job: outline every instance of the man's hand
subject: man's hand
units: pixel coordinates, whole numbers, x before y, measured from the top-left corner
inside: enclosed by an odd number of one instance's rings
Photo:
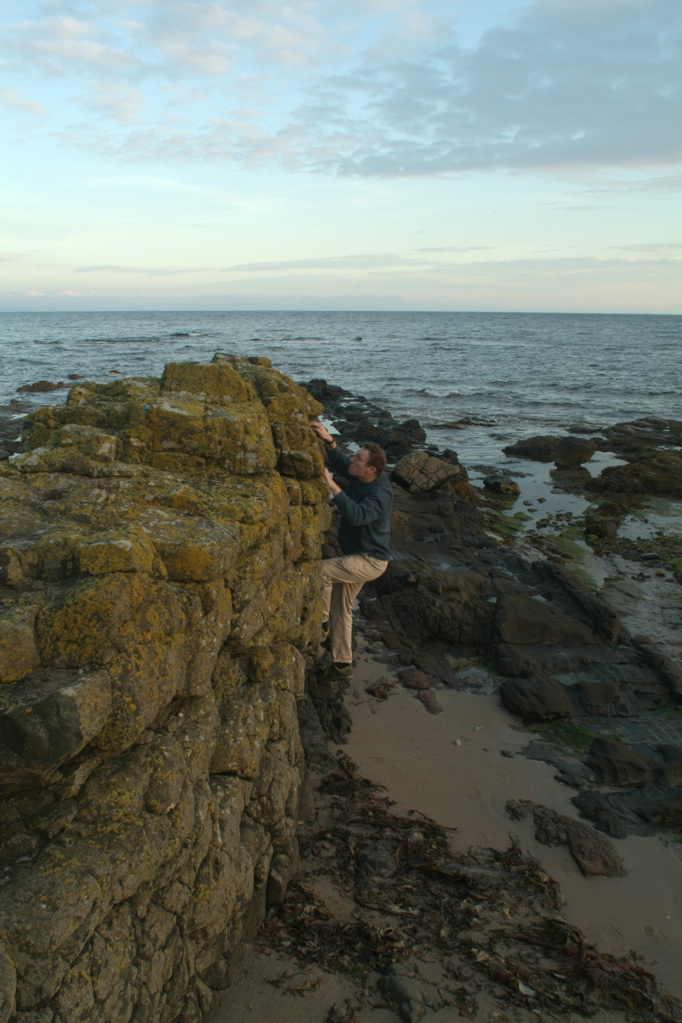
[[[309,426],[321,440],[326,443],[332,443],[333,439],[324,426],[318,421],[312,421]]]
[[[331,492],[335,496],[341,493],[341,489],[336,483],[333,478],[329,470],[325,468],[324,473],[325,479],[328,485]]]

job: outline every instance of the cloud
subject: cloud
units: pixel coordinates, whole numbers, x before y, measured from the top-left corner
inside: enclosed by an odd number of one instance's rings
[[[458,247],[448,246],[421,248],[419,248],[413,251],[420,252],[438,253],[447,252],[468,252],[492,249],[492,246],[483,246],[478,245],[474,246]]]
[[[26,98],[22,92],[17,88],[7,88],[0,91],[0,102],[6,107],[31,116],[35,118],[44,119],[47,115],[47,109],[42,103]]]
[[[66,77],[74,73],[95,71],[103,75],[129,77],[144,74],[149,63],[128,50],[125,39],[121,39],[111,27],[94,21],[90,23],[66,14],[56,14],[41,21],[23,21],[11,27],[6,25],[0,50],[14,67],[24,71],[28,68],[34,76],[41,72],[48,76]]]
[[[88,273],[108,273],[130,275],[157,276],[179,276],[189,274],[201,274],[213,272],[211,268],[203,267],[177,268],[163,268],[141,267],[111,264],[76,267],[72,272],[81,274]]]
[[[645,252],[655,252],[677,251],[682,250],[682,242],[663,242],[659,243],[641,243],[619,246],[612,246],[610,247],[628,251]]]
[[[16,73],[77,78],[86,87],[74,96],[98,116],[95,133],[64,115],[73,98],[56,114],[55,137],[70,147],[88,148],[105,158],[129,161],[228,162],[242,167],[277,166],[293,171],[365,177],[431,176],[501,170],[510,172],[669,167],[682,159],[682,140],[675,127],[682,119],[682,21],[679,0],[537,0],[485,32],[474,47],[458,43],[456,6],[447,16],[439,3],[385,2],[345,6],[337,0],[313,0],[297,5],[258,0],[225,3],[150,0],[134,7],[94,0],[86,17],[57,2],[48,8],[49,18],[36,17],[7,27],[3,52]],[[661,191],[672,184],[670,176],[658,177]],[[120,122],[104,131],[102,117]]]
[[[282,271],[297,270],[354,270],[373,269],[408,264],[412,265],[412,261],[396,254],[359,254],[345,256],[261,262],[234,265],[224,268],[224,272]]]
[[[105,82],[91,82],[89,91],[76,97],[82,106],[101,116],[125,123],[138,121],[144,106],[144,98],[142,92],[138,89],[127,86]]]

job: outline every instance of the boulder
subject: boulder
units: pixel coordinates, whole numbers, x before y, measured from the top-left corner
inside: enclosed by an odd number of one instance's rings
[[[390,477],[411,493],[426,493],[446,487],[449,483],[466,478],[461,466],[457,463],[443,460],[425,451],[414,451],[401,459],[396,465]]]
[[[31,384],[19,386],[16,391],[19,393],[46,393],[64,387],[64,382],[54,383],[47,380],[41,380]]]
[[[499,690],[501,702],[509,711],[525,721],[536,721],[552,720],[569,717],[571,712],[571,705],[565,688],[555,679],[533,676],[525,678],[515,678],[505,679]]]
[[[654,779],[654,766],[652,761],[630,749],[623,742],[609,737],[602,736],[595,738],[585,757],[585,762],[593,771],[600,781],[605,784],[622,786],[641,785]]]
[[[521,492],[521,487],[513,480],[507,477],[499,475],[488,475],[483,480],[484,487],[496,493],[507,495],[519,495]]]
[[[591,438],[585,438],[577,436],[565,436],[558,440],[552,452],[552,459],[558,468],[573,468],[591,460],[598,448],[597,441]]]
[[[504,595],[499,598],[495,619],[495,635],[499,642],[509,644],[532,645],[536,644],[549,645],[559,643],[570,645],[597,643],[596,637],[589,627],[545,600],[526,593]]]
[[[503,452],[509,456],[544,462],[552,462],[555,447],[559,440],[556,436],[539,435],[524,439],[503,448]]]

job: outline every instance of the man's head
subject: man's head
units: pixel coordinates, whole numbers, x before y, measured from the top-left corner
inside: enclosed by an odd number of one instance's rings
[[[377,444],[372,441],[364,445],[351,457],[348,471],[350,475],[354,476],[362,482],[370,482],[378,477],[385,468],[386,464],[386,455],[383,449]]]

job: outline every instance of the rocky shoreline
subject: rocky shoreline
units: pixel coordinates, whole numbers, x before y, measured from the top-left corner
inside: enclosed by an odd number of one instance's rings
[[[433,714],[440,713],[439,691],[494,692],[517,720],[540,734],[521,751],[525,757],[550,763],[563,783],[575,792],[572,801],[582,822],[527,800],[510,800],[506,807],[511,819],[532,819],[537,841],[548,846],[563,845],[585,876],[620,877],[627,871],[612,841],[632,834],[679,841],[682,822],[682,669],[680,654],[682,539],[662,534],[641,542],[617,536],[627,515],[644,514],[650,496],[673,501],[682,493],[681,423],[650,419],[615,426],[600,437],[535,438],[506,449],[506,455],[554,462],[556,488],[592,501],[583,515],[552,515],[553,523],[538,521],[532,533],[504,528],[524,487],[514,481],[514,470],[490,466],[482,488],[473,486],[456,453],[429,445],[419,422],[396,423],[386,410],[372,410],[364,400],[316,379],[305,385],[325,407],[325,417],[346,444],[376,439],[392,454],[395,501],[392,545],[397,555],[383,578],[361,595],[359,620],[365,639],[389,673],[367,691],[377,699],[388,699],[396,683],[412,693]],[[342,691],[333,692],[322,678],[310,693],[328,737],[339,742],[349,727]],[[651,636],[643,631],[643,619],[632,615],[622,594],[633,587],[655,599],[661,588],[668,596],[666,628],[660,629],[652,611]],[[570,557],[571,550],[551,542],[567,524],[594,562],[609,563],[601,588]],[[678,1019],[680,1007],[662,1002],[631,1013],[627,1018]],[[611,451],[622,464],[608,467],[595,479],[584,466],[598,449]]]
[[[259,776],[260,758],[243,785],[247,827],[262,836],[238,854],[258,867],[244,886],[245,922],[233,925],[245,939],[270,905],[260,947],[291,957],[291,943],[317,927],[324,910],[306,890],[330,859],[349,903],[318,930],[319,959],[311,944],[304,955],[325,969],[358,973],[365,986],[365,1005],[329,1008],[324,1023],[469,1018],[527,1021],[546,1011],[562,1020],[608,1011],[609,1019],[682,1020],[680,1005],[631,957],[604,956],[560,916],[557,884],[514,845],[503,850],[448,851],[447,833],[426,818],[410,825],[348,761],[331,756],[328,744],[348,737],[351,716],[345,687],[323,677],[324,659],[308,672],[306,696],[299,700],[303,659],[310,663],[318,623],[312,595],[324,496],[317,484],[319,456],[303,421],[319,407],[303,390],[258,362],[225,358],[200,381],[172,367],[142,392],[133,381],[73,388],[69,411],[48,410],[30,420],[22,456],[22,493],[51,484],[40,496],[40,516],[65,507],[61,481],[78,497],[82,482],[95,479],[103,492],[140,486],[133,506],[151,541],[139,536],[122,574],[116,508],[105,517],[79,497],[75,533],[59,550],[41,541],[39,566],[8,556],[0,564],[8,598],[26,586],[26,601],[43,605],[46,593],[59,612],[65,592],[74,594],[102,579],[153,579],[153,588],[193,601],[191,617],[215,639],[215,651],[187,650],[187,678],[179,681],[169,720],[149,706],[140,739],[126,705],[116,711],[130,733],[85,736],[88,771],[106,773],[107,758],[130,747],[153,781],[158,770],[150,755],[191,708],[203,702],[228,723],[238,696],[247,732],[254,724],[264,765],[279,756],[288,772],[292,796],[271,801],[277,774]],[[389,412],[318,379],[303,386],[324,407],[324,416],[345,444],[376,440],[388,450],[396,496],[392,539],[396,557],[384,577],[361,597],[358,622],[365,649],[371,652],[367,700],[383,704],[402,693],[423,715],[439,715],[452,693],[493,694],[535,738],[502,756],[549,764],[571,793],[580,820],[528,799],[508,799],[509,823],[530,821],[540,845],[563,849],[586,877],[605,875],[620,884],[625,868],[617,842],[630,835],[679,841],[682,820],[682,541],[665,531],[638,539],[623,535],[631,515],[650,516],[651,502],[674,502],[682,496],[682,424],[653,418],[616,426],[598,436],[537,437],[509,448],[503,466],[463,466],[456,452],[428,444],[425,428],[415,420],[397,424]],[[241,414],[254,432],[234,450],[246,461],[266,426],[277,444],[259,468],[279,502],[273,519],[265,508],[253,522],[232,504],[226,512],[233,547],[238,529],[243,559],[226,582],[233,604],[229,665],[212,677],[212,657],[229,634],[229,613],[217,615],[208,598],[225,574],[223,563],[207,566],[208,576],[188,574],[184,549],[205,543],[215,498],[191,475],[198,466],[197,442],[214,458],[214,434],[204,434],[207,422],[229,422],[234,395],[204,397],[210,385],[223,388],[222,376],[235,373],[229,387],[255,388]],[[288,709],[296,701],[307,764],[306,782],[297,747],[268,732],[272,666],[262,652],[274,639],[297,661],[291,679],[273,681]],[[230,980],[239,939],[190,986],[193,1019],[216,1011],[214,993]],[[211,811],[204,810],[191,865],[177,864],[182,884],[201,884],[220,898],[207,859],[223,856],[212,844],[208,856]],[[142,896],[135,895],[139,923],[129,922],[130,972],[150,970],[154,923]],[[227,800],[221,781],[233,762],[214,750],[213,762],[192,768],[197,807]],[[40,657],[70,672],[72,651],[53,623],[51,604],[41,611]],[[0,461],[19,453],[20,418],[32,407],[16,400],[0,414]],[[31,858],[53,841],[51,817],[33,808],[35,848],[27,846],[23,829],[5,854],[13,869],[17,850]],[[81,824],[76,805],[89,791],[80,775],[68,792],[76,823],[58,821],[54,836],[97,830],[89,803],[90,817]],[[528,458],[552,465],[552,511],[544,513],[545,497],[527,488]],[[24,981],[24,1010],[0,1018],[35,1023],[51,995]],[[303,872],[285,895],[296,858],[293,791],[301,777]],[[289,580],[298,572],[306,585],[305,625],[281,604]],[[410,942],[442,970],[434,981],[417,982]],[[248,723],[247,676],[257,678],[264,711],[256,724]],[[158,445],[146,422],[159,417],[159,439],[173,413],[178,449]],[[81,534],[94,515],[111,565]],[[152,820],[179,814],[170,798],[160,808],[145,795],[144,812]],[[151,532],[141,482],[159,487]],[[616,461],[595,478],[584,466],[600,451]],[[175,532],[173,518],[197,517],[202,533]],[[251,580],[248,564],[254,556],[264,580],[275,580],[278,601],[260,578]],[[110,655],[138,671],[118,637]],[[125,400],[137,417],[124,431],[117,418]],[[402,925],[423,910],[428,926],[410,930]],[[423,894],[426,865],[442,887]],[[165,915],[185,912],[163,889]],[[79,746],[45,768],[61,770],[66,756],[83,759]],[[166,623],[163,643],[186,641]],[[335,553],[332,524],[321,554]],[[134,965],[136,940],[150,963]],[[35,670],[35,660],[23,666],[17,684]],[[89,956],[91,931],[77,932]],[[80,987],[77,966],[67,975],[73,989]],[[443,969],[453,998],[423,992],[445,990]],[[172,981],[145,1008],[149,1016]],[[227,469],[241,480],[242,462]],[[298,448],[292,451],[292,409]]]

